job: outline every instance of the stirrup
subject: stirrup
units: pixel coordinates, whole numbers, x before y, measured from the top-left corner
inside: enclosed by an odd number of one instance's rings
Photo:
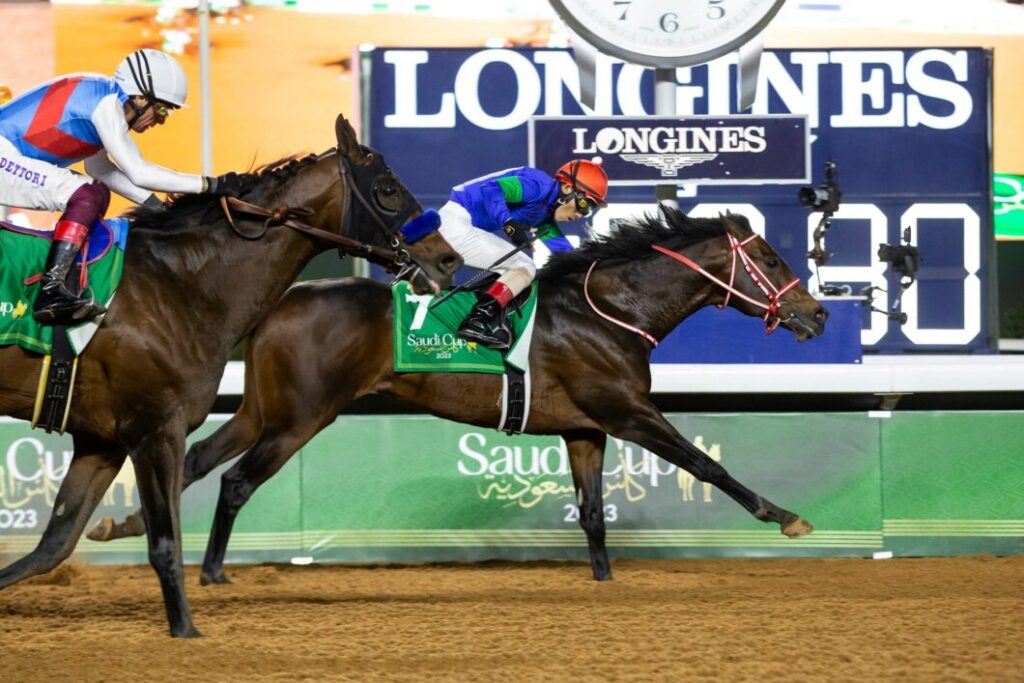
[[[91,299],[80,299],[80,301],[53,304],[33,310],[33,319],[40,324],[49,325],[63,324],[68,325],[83,323],[105,313],[108,309]]]
[[[458,336],[469,341],[473,341],[481,344],[490,349],[504,352],[510,348],[511,342],[510,335],[503,337],[499,336],[494,332],[502,331],[500,327],[497,331],[489,331],[482,326],[472,325],[465,325],[458,330]]]

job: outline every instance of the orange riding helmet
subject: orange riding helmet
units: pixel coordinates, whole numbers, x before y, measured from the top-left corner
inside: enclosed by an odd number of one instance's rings
[[[607,206],[606,198],[608,186],[608,179],[606,173],[599,164],[586,160],[573,160],[562,165],[555,174],[555,179],[559,181],[570,185],[575,190],[579,191],[598,206],[603,207]]]

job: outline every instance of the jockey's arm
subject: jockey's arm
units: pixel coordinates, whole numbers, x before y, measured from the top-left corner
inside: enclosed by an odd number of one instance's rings
[[[535,231],[538,237],[550,251],[555,252],[572,251],[575,249],[558,227],[553,222],[545,222],[537,226]]]
[[[137,186],[131,182],[125,174],[109,159],[103,150],[85,160],[85,172],[92,178],[103,183],[112,191],[124,197],[137,204],[142,204],[152,195],[151,191]]]
[[[132,185],[154,191],[178,193],[198,193],[204,191],[204,178],[199,175],[181,174],[148,162],[143,159],[138,147],[129,134],[129,130],[122,108],[116,96],[110,95],[102,100],[93,113],[92,120],[108,156]]]
[[[499,227],[513,218],[507,204],[521,201],[522,195],[522,186],[518,179],[514,177],[502,177],[486,181],[480,187],[481,194],[484,199],[487,212]]]

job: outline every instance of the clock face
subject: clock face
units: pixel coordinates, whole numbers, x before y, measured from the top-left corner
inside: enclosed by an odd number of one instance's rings
[[[737,48],[762,30],[786,0],[551,0],[551,4],[570,28],[604,53],[632,62],[654,66],[686,66],[707,62]]]

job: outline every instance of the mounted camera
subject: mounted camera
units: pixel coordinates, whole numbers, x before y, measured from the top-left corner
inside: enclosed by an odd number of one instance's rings
[[[814,211],[824,212],[830,215],[839,210],[842,194],[838,186],[835,182],[835,177],[837,168],[835,162],[830,160],[825,163],[825,181],[816,187],[801,187],[798,192],[798,199],[801,204],[810,208]]]
[[[822,241],[831,224],[833,216],[839,209],[842,194],[836,182],[837,164],[831,160],[825,162],[825,181],[817,187],[804,187],[799,189],[797,196],[799,203],[823,214],[813,233],[813,248],[806,254],[815,264],[816,277],[819,283],[819,293],[828,296],[836,296],[850,293],[849,287],[842,287],[822,282],[817,269],[827,264],[832,254],[825,251]]]
[[[920,262],[922,258],[918,249],[910,244],[911,230],[908,226],[902,234],[903,243],[894,245],[886,244],[880,244],[877,251],[877,255],[880,261],[889,263],[892,270],[900,275],[900,290],[892,307],[887,310],[875,307],[873,303],[875,291],[886,291],[876,287],[868,287],[863,292],[867,297],[867,304],[871,310],[886,314],[888,318],[897,322],[902,325],[908,321],[907,315],[900,310],[903,295],[915,281]]]
[[[910,227],[904,229],[903,238],[904,244],[891,245],[887,244],[880,244],[876,253],[880,261],[890,263],[893,270],[901,275],[901,285],[903,279],[909,278],[910,282],[907,286],[912,283],[918,270],[921,257],[918,249],[910,244]]]

